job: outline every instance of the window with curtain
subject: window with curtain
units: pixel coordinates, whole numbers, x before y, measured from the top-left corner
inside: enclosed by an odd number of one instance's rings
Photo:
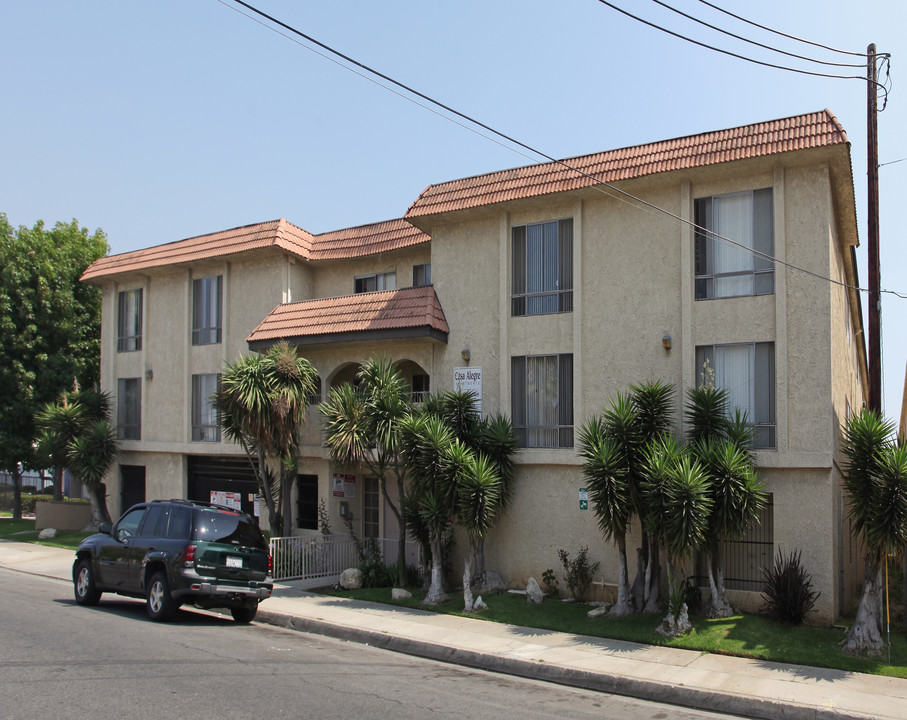
[[[363,502],[362,506],[363,514],[363,537],[373,539],[379,537],[380,516],[379,511],[379,484],[377,478],[371,477],[365,477],[363,484]]]
[[[715,374],[715,385],[728,391],[730,411],[738,409],[745,413],[754,430],[754,448],[767,449],[776,448],[775,390],[774,342],[697,346],[696,353],[697,385],[703,383],[702,372],[706,361]]]
[[[193,280],[193,312],[192,345],[219,344],[222,340],[222,313],[223,291],[223,276],[219,275]]]
[[[696,199],[694,205],[694,223],[705,230],[697,230],[695,237],[695,299],[707,299],[770,294],[774,292],[774,263],[766,258],[774,255],[772,188],[757,190]]]
[[[573,447],[573,354],[512,357],[512,418],[520,447]]]
[[[124,440],[141,440],[141,378],[120,378],[117,382],[117,438]]]
[[[142,350],[142,328],[143,294],[142,288],[118,292],[118,327],[117,352],[128,352]]]
[[[514,227],[512,233],[513,274],[512,279],[512,315],[519,316],[569,312],[573,310],[573,223],[571,218],[552,222]]]
[[[218,374],[197,374],[192,376],[192,417],[191,440],[195,442],[219,442],[221,438],[218,416],[212,397],[217,391],[220,377]]]

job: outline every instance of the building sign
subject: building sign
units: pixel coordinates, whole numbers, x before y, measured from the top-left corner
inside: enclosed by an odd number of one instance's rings
[[[460,367],[454,369],[454,377],[453,388],[454,392],[465,392],[470,391],[476,395],[475,406],[476,410],[481,414],[482,410],[482,367]]]
[[[588,503],[589,499],[588,492],[587,488],[579,488],[579,510],[588,510]]]
[[[240,511],[242,510],[242,494],[238,492],[216,491],[211,490],[210,493],[210,503],[225,506]]]
[[[333,496],[343,498],[356,498],[356,479],[354,475],[335,474],[333,476]]]

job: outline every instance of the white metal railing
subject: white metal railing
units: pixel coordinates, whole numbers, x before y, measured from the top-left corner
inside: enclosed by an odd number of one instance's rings
[[[275,581],[292,580],[302,580],[313,586],[330,584],[337,581],[345,569],[358,566],[359,559],[354,542],[345,534],[278,537],[270,539],[270,550],[272,561],[272,576]],[[398,539],[380,538],[362,539],[363,544],[377,547],[385,564],[394,564],[397,560],[399,543]],[[420,555],[418,544],[407,540],[405,550],[407,565],[418,565]]]

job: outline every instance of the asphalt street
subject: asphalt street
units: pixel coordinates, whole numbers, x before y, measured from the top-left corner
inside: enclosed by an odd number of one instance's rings
[[[217,614],[183,609],[171,625],[149,622],[142,602],[108,595],[96,609],[75,605],[70,582],[0,570],[0,719],[17,720],[27,718],[93,718],[99,720],[169,717],[261,718],[452,718],[476,720],[519,716],[527,720],[557,717],[642,719],[675,718],[682,720],[727,717],[702,712],[494,674],[411,657],[358,644],[256,624],[245,627]]]

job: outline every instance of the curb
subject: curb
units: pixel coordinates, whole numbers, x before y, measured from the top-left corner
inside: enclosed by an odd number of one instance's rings
[[[423,658],[491,672],[706,711],[770,720],[878,720],[878,716],[839,710],[835,708],[793,704],[751,696],[742,696],[724,692],[638,679],[623,676],[572,669],[559,666],[449,647],[429,642],[399,637],[389,634],[266,610],[259,607],[256,621],[285,629],[321,635]]]

